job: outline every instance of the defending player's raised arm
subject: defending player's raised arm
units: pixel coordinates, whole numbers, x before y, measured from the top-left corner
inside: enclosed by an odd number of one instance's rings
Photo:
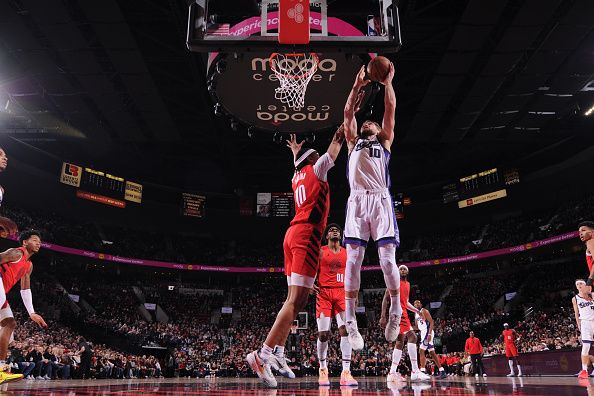
[[[392,82],[394,75],[394,67],[393,63],[390,63],[390,70],[385,80],[381,81],[385,88],[384,99],[384,113],[382,125],[382,129],[378,137],[379,140],[386,149],[390,149],[394,139],[395,116],[396,104],[396,94]]]
[[[579,318],[579,310],[578,310],[576,297],[575,296],[572,298],[572,302],[574,310],[575,318],[578,330],[581,331],[581,322]]]
[[[336,131],[330,144],[327,150],[327,152],[331,158],[333,162],[336,161],[343,143],[345,139],[345,129],[344,124],[341,124],[337,131]]]
[[[297,142],[296,134],[290,134],[290,139],[286,141],[287,143],[287,147],[292,151],[293,157],[293,161],[297,160],[296,159],[297,154],[302,147],[305,141],[304,139],[301,143]]]
[[[47,325],[43,318],[38,314],[35,311],[33,306],[31,289],[30,288],[30,278],[33,268],[32,264],[29,270],[20,280],[21,291],[20,291],[23,302],[23,304],[30,316],[30,318],[40,326],[44,328],[48,326]]]
[[[22,257],[23,253],[18,249],[11,248],[1,253],[0,254],[0,264],[4,264],[5,263],[18,261]]]
[[[360,105],[364,92],[362,88],[367,85],[370,81],[365,79],[365,66],[362,66],[356,77],[355,81],[345,105],[344,112],[344,122],[343,122],[346,140],[350,143],[354,143],[357,138],[357,123],[355,115]]]

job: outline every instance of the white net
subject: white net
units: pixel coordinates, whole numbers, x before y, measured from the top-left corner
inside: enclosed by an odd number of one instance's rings
[[[270,63],[271,69],[277,77],[281,86],[275,89],[275,98],[286,104],[294,110],[298,111],[304,107],[304,100],[308,84],[317,70],[319,59],[315,53],[305,54],[287,54],[273,53],[270,58]]]

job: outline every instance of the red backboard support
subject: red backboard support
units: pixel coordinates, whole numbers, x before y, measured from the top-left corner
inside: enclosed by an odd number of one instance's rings
[[[278,40],[280,44],[309,44],[310,38],[310,7],[309,0],[279,0],[279,25]]]

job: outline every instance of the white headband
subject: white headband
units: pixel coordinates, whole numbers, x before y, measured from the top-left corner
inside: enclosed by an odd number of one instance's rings
[[[407,266],[405,265],[400,265],[399,269],[403,269],[403,268],[407,270],[408,271],[409,270]]]
[[[302,162],[310,155],[315,152],[317,151],[313,149],[309,149],[297,159],[294,162],[294,166],[297,167]]]
[[[582,280],[577,280],[575,283],[576,287],[578,284],[582,284],[586,285],[586,282]]]

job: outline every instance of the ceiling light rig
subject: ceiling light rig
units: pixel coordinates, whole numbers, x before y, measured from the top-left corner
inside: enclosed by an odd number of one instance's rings
[[[590,116],[593,112],[594,114],[594,105],[588,109],[584,114],[586,116]]]

